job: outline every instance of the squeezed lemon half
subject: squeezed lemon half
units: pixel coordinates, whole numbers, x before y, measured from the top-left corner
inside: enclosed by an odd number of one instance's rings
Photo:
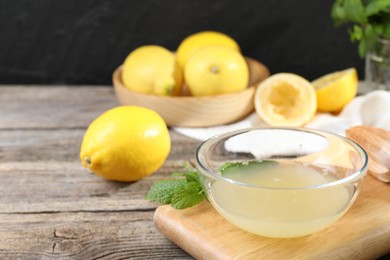
[[[310,121],[314,115],[317,109],[317,101],[315,89],[310,82],[298,75],[290,73],[278,73],[268,78],[259,85],[256,91],[254,103],[257,114],[268,124],[274,126],[301,126]]]

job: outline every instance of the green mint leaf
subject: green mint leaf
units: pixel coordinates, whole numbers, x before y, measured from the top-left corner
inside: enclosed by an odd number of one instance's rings
[[[146,199],[163,204],[170,204],[173,196],[180,188],[186,185],[186,180],[184,179],[172,179],[170,180],[162,180],[154,183],[151,187],[146,196]]]
[[[374,28],[371,24],[367,24],[364,30],[364,36],[366,40],[366,52],[367,52],[373,49],[378,37],[378,35],[374,29]]]
[[[390,13],[390,6],[386,7],[386,8],[381,11],[385,13]]]
[[[198,172],[188,172],[185,176],[185,177],[187,181],[187,182],[191,182],[200,183],[199,181],[199,177],[197,173]]]
[[[374,24],[372,25],[374,29],[374,30],[377,35],[383,35],[384,29],[385,29],[385,25],[383,24]]]
[[[360,57],[364,58],[366,54],[374,48],[378,38],[390,39],[390,0],[336,0],[332,6],[331,15],[336,25],[347,23],[354,25],[348,31],[352,42],[358,41],[358,51]]]
[[[344,23],[348,21],[344,8],[344,0],[336,0],[333,5],[331,11],[331,16],[336,25],[339,25]]]
[[[184,177],[187,181],[188,182],[199,182],[199,178],[198,174],[196,170],[191,168],[186,163],[184,167],[186,168],[187,172],[175,172],[170,175],[173,177]]]
[[[171,206],[178,209],[182,209],[193,206],[201,202],[205,197],[202,185],[199,178],[198,174],[196,170],[189,167],[189,165],[185,165],[186,172],[175,172],[170,176],[174,177],[171,179],[159,181],[153,184],[146,196],[146,199],[163,204],[171,204]]]
[[[221,173],[222,173],[228,170],[228,169],[235,168],[236,168],[242,165],[242,163],[240,162],[227,162],[225,163],[221,166],[219,167],[217,171]]]
[[[170,175],[173,177],[184,177],[186,173],[180,172],[174,172]]]
[[[380,12],[381,11],[388,11],[386,10],[389,6],[390,8],[390,0],[371,0],[367,5],[365,9],[365,15],[368,17],[376,14]]]
[[[221,174],[222,175],[226,174],[226,173],[231,171],[235,171],[239,169],[241,170],[256,169],[260,168],[273,166],[279,163],[275,162],[277,161],[267,160],[258,161],[256,160],[252,160],[254,161],[242,162],[228,162],[222,165],[218,170]]]
[[[201,202],[205,197],[202,186],[198,183],[194,182],[188,182],[183,186],[178,189],[173,196],[171,201],[171,205],[173,208],[180,209],[191,207]]]
[[[390,39],[390,23],[385,25],[384,24],[383,32],[383,34],[382,32],[384,38]]]
[[[358,47],[358,51],[359,55],[361,58],[365,57],[365,55],[367,51],[366,44],[366,40],[363,38],[362,38],[359,43]]]
[[[364,5],[363,5],[361,0],[345,0],[344,4],[344,8],[345,14],[347,19],[353,22],[363,24],[367,23],[367,18],[365,14],[365,10]]]
[[[352,42],[359,41],[361,40],[363,36],[363,32],[360,26],[356,25],[354,25],[352,29],[349,33],[350,33],[350,38]]]
[[[185,164],[185,167],[187,171],[185,175],[186,180],[189,182],[193,182],[200,183],[199,176],[196,170],[192,168],[187,164]]]
[[[366,53],[373,49],[376,41],[378,37],[378,34],[374,28],[375,27],[370,24],[367,24],[363,31],[363,35],[362,38],[359,43],[358,49],[359,55],[361,58],[365,57]]]

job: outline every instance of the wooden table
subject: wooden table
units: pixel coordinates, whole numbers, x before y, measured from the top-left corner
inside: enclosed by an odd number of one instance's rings
[[[118,105],[112,87],[20,86],[0,86],[0,259],[173,259],[192,259],[188,254],[169,241],[156,230],[153,221],[153,215],[156,205],[146,201],[144,197],[151,184],[158,179],[166,178],[172,172],[182,168],[183,163],[192,159],[199,142],[188,138],[171,131],[172,150],[163,167],[152,176],[133,183],[120,183],[107,181],[92,174],[82,167],[78,157],[80,146],[84,132],[93,119],[106,110]]]
[[[171,172],[182,169],[183,163],[194,159],[194,154],[199,142],[171,131],[172,150],[163,167],[153,175],[133,183],[122,183],[106,181],[92,174],[81,166],[78,156],[83,134],[92,120],[107,109],[118,106],[112,87],[20,86],[0,86],[0,259],[185,259],[192,259],[188,254],[169,241],[156,230],[153,221],[153,215],[156,205],[146,201],[144,197],[151,184],[157,180],[168,177]]]

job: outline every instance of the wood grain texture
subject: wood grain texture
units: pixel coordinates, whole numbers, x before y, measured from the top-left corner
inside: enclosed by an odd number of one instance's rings
[[[172,150],[164,166],[153,175],[134,183],[125,184],[103,180],[82,168],[78,157],[79,149],[84,132],[93,119],[107,109],[118,105],[112,87],[90,87],[0,86],[0,259],[156,259],[191,259],[193,258],[158,232],[153,223],[153,216],[156,205],[144,200],[145,193],[154,181],[167,177],[170,173],[181,169],[183,163],[193,160],[195,151],[199,142],[170,131],[172,142]],[[364,247],[375,247],[372,241],[364,241]],[[354,221],[362,221],[359,217]]]
[[[126,211],[128,212],[103,212],[87,213],[83,212],[73,213],[66,212],[54,213],[24,214],[22,218],[14,214],[0,214],[0,259],[122,259],[136,259],[187,258],[184,253],[155,230],[151,212]]]
[[[350,138],[356,142],[363,147],[366,151],[369,157],[368,171],[375,177],[380,180],[384,182],[390,182],[390,131],[383,129],[375,127],[369,126],[356,126],[351,128],[346,131],[346,136]]]
[[[324,230],[308,236],[290,239],[274,239],[253,235],[237,228],[222,218],[207,201],[195,207],[183,210],[176,210],[169,206],[159,206],[154,217],[157,228],[171,240],[179,245],[185,250],[198,259],[337,259],[375,259],[390,252],[390,187],[369,175],[366,179],[361,193],[352,208],[340,219]]]
[[[156,230],[153,223],[153,214],[157,205],[146,201],[144,197],[151,184],[155,181],[166,177],[173,171],[181,170],[183,163],[193,159],[195,150],[199,142],[170,131],[173,148],[164,166],[153,175],[132,183],[123,183],[107,181],[94,175],[82,167],[78,157],[83,134],[92,120],[105,110],[118,105],[112,87],[21,87],[0,86],[0,259],[173,259],[192,259],[189,255],[169,241]]]
[[[144,199],[147,191],[153,182],[164,177],[166,178],[171,172],[181,170],[183,162],[169,161],[155,174],[149,177],[133,183],[125,183],[106,181],[83,168],[78,161],[72,162],[61,162],[43,161],[41,162],[0,163],[0,177],[2,181],[0,188],[0,212],[7,213],[64,212],[93,211],[108,211],[143,210],[154,210],[155,206]]]
[[[87,127],[92,120],[98,115],[108,109],[119,105],[113,94],[113,89],[109,87],[74,87],[60,86],[56,87],[42,86],[33,87],[13,86],[0,86],[0,129],[40,128],[74,128]]]

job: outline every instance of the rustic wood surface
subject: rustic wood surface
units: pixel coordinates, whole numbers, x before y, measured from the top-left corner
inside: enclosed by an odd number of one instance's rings
[[[0,86],[0,259],[185,259],[192,259],[189,255],[168,240],[155,229],[152,216],[157,205],[147,202],[144,197],[149,187],[154,181],[168,176],[171,172],[182,168],[183,162],[192,160],[199,142],[185,137],[171,131],[172,150],[164,166],[154,175],[133,183],[122,183],[106,181],[92,174],[81,166],[78,155],[83,135],[90,122],[97,116],[106,110],[118,105],[112,87],[18,86]]]
[[[157,205],[147,202],[144,197],[151,184],[155,181],[166,177],[173,171],[181,169],[184,162],[192,160],[199,142],[171,131],[172,150],[164,166],[154,175],[133,183],[122,183],[106,181],[92,174],[81,166],[78,157],[79,150],[84,132],[91,121],[105,110],[119,105],[115,97],[113,87],[37,86],[0,86],[0,259],[164,259],[193,259],[189,255],[167,239],[157,231],[153,222],[153,215]]]

